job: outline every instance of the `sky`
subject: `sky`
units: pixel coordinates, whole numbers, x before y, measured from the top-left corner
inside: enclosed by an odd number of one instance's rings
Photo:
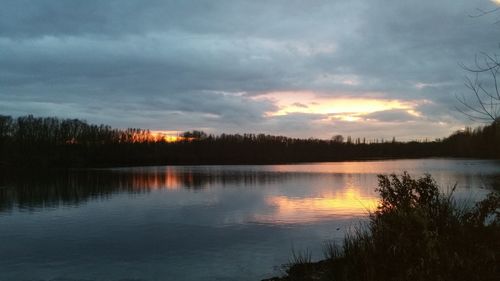
[[[396,138],[402,140],[444,137],[465,126],[478,125],[456,110],[458,95],[471,96],[463,82],[468,74],[461,65],[473,65],[477,55],[498,53],[500,40],[499,14],[476,17],[480,10],[490,10],[500,5],[500,0],[431,0],[413,1],[391,0],[279,0],[259,1],[221,0],[179,1],[157,0],[0,0],[0,114],[15,116],[28,115],[84,119],[91,123],[105,123],[119,128],[134,127],[165,131],[203,130],[209,133],[261,133],[301,137],[329,138],[335,135],[372,138]]]

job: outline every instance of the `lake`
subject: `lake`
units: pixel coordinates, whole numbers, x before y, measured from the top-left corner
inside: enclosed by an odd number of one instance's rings
[[[292,165],[208,166],[168,166],[85,170],[45,174],[31,174],[3,175],[0,179],[0,280],[18,281],[84,281],[226,280],[258,280],[280,274],[280,265],[288,262],[292,252],[310,251],[314,259],[322,259],[322,247],[326,241],[341,241],[345,233],[360,223],[377,204],[377,174],[400,173],[405,170],[415,177],[430,172],[446,193],[456,184],[455,197],[470,204],[486,195],[493,185],[500,183],[500,162],[483,160],[443,159],[376,161],[298,164]]]

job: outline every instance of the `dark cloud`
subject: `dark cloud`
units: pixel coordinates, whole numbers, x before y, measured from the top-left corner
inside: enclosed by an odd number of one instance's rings
[[[83,118],[122,127],[135,126],[159,129],[184,130],[198,128],[214,132],[264,132],[302,136],[325,136],[334,132],[377,135],[381,126],[397,135],[425,135],[431,132],[418,124],[445,122],[448,126],[437,126],[431,133],[441,137],[466,123],[464,116],[454,113],[455,95],[466,91],[463,85],[464,71],[458,63],[472,64],[476,53],[497,51],[499,29],[494,16],[471,18],[476,9],[492,7],[491,2],[486,0],[402,1],[322,1],[284,1],[209,1],[112,0],[108,1],[4,0],[0,12],[0,110],[2,114],[32,114]],[[417,102],[415,110],[423,115],[419,119],[403,110],[392,110],[372,113],[369,117],[378,122],[323,122],[324,116],[309,114],[294,114],[272,117],[267,113],[278,111],[275,101],[253,98],[267,92],[289,92],[310,91],[323,98],[348,97],[370,97]],[[409,132],[394,124],[413,122],[415,131]],[[302,102],[294,106],[305,108]]]
[[[368,114],[363,116],[363,118],[367,119],[371,119],[384,122],[404,122],[418,120],[418,116],[413,115],[415,114],[410,114],[407,110],[403,110],[399,109],[397,110],[388,110],[380,111]]]
[[[304,108],[308,108],[308,107],[307,105],[302,103],[296,102],[297,103],[293,103],[292,105],[297,107]]]

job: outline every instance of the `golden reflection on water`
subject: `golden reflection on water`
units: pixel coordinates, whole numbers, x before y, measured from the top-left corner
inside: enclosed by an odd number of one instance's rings
[[[280,195],[278,196],[270,196],[266,199],[266,203],[274,209],[273,213],[265,215],[257,216],[256,220],[262,222],[299,223],[313,222],[334,217],[343,217],[366,216],[377,207],[378,201],[378,197],[368,194],[363,194],[357,187],[351,186],[341,190],[318,197],[297,198]]]
[[[366,188],[362,188],[363,183],[359,182],[359,177],[347,174],[333,174],[314,177],[322,181],[316,182],[306,174],[284,173],[279,172],[267,173],[256,172],[236,174],[208,174],[195,172],[187,170],[180,171],[175,168],[167,167],[162,169],[148,170],[131,174],[131,184],[136,189],[146,189],[151,190],[162,189],[174,191],[185,188],[205,188],[210,186],[219,187],[229,183],[241,183],[245,186],[261,186],[262,198],[265,209],[255,210],[254,214],[249,214],[252,220],[263,223],[309,223],[336,217],[344,217],[365,216],[376,208],[379,198],[372,192],[368,192]],[[277,193],[269,192],[269,187],[274,185],[287,186],[299,178],[304,179],[305,176],[308,179],[306,185],[298,189],[305,192],[298,196],[283,190]],[[326,168],[332,169],[331,165],[323,166],[319,165],[313,171],[318,172],[324,172]],[[358,163],[352,163],[344,168],[352,171]],[[278,171],[280,166],[274,166]]]
[[[155,190],[162,189],[173,190],[177,190],[182,188],[197,187],[197,176],[190,172],[183,172],[181,173],[170,167],[166,167],[168,168],[158,170],[137,172],[127,174],[129,177],[125,180],[135,189],[141,189]]]
[[[238,166],[165,166],[108,169],[45,175],[0,178],[0,193],[0,212],[17,207],[21,208],[56,207],[62,204],[76,205],[99,198],[112,199],[110,195],[124,193],[144,195],[153,190],[163,190],[151,196],[161,201],[162,206],[176,207],[181,203],[199,207],[206,204],[206,198],[211,198],[211,208],[224,210],[225,221],[275,223],[313,223],[339,218],[364,217],[377,206],[378,194],[374,191],[377,185],[376,174],[396,172],[400,169],[409,171],[414,177],[430,170],[444,193],[447,187],[459,183],[459,187],[454,194],[466,199],[471,199],[470,191],[483,195],[489,191],[476,188],[489,183],[498,172],[498,165],[475,160],[457,161],[434,159],[425,160],[412,160],[324,163],[288,165]]]
[[[161,189],[174,191],[187,188],[202,189],[209,187],[217,189],[227,184],[259,187],[258,191],[261,195],[263,207],[248,214],[250,220],[263,223],[308,223],[338,217],[346,217],[365,216],[376,208],[379,198],[369,189],[363,188],[364,180],[360,177],[347,174],[316,175],[299,173],[276,173],[248,172],[224,174],[208,173],[203,173],[187,170],[180,170],[170,167],[160,169],[146,170],[129,174],[129,182],[136,190],[154,190]],[[301,182],[296,188],[292,188],[297,181]]]

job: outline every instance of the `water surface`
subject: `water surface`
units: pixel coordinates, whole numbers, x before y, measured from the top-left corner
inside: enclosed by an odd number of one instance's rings
[[[292,249],[297,251],[310,250],[316,260],[322,258],[322,243],[332,240],[340,241],[349,228],[366,218],[367,212],[377,205],[377,195],[374,191],[377,181],[376,174],[407,171],[416,176],[431,173],[445,191],[457,184],[456,197],[461,200],[473,201],[484,196],[500,177],[500,163],[495,161],[473,160],[424,159],[420,160],[404,160],[252,166],[168,166],[76,171],[46,175],[26,174],[0,177],[0,280],[59,280],[100,280],[104,281],[127,280],[257,280],[279,274],[279,265],[288,262]]]

